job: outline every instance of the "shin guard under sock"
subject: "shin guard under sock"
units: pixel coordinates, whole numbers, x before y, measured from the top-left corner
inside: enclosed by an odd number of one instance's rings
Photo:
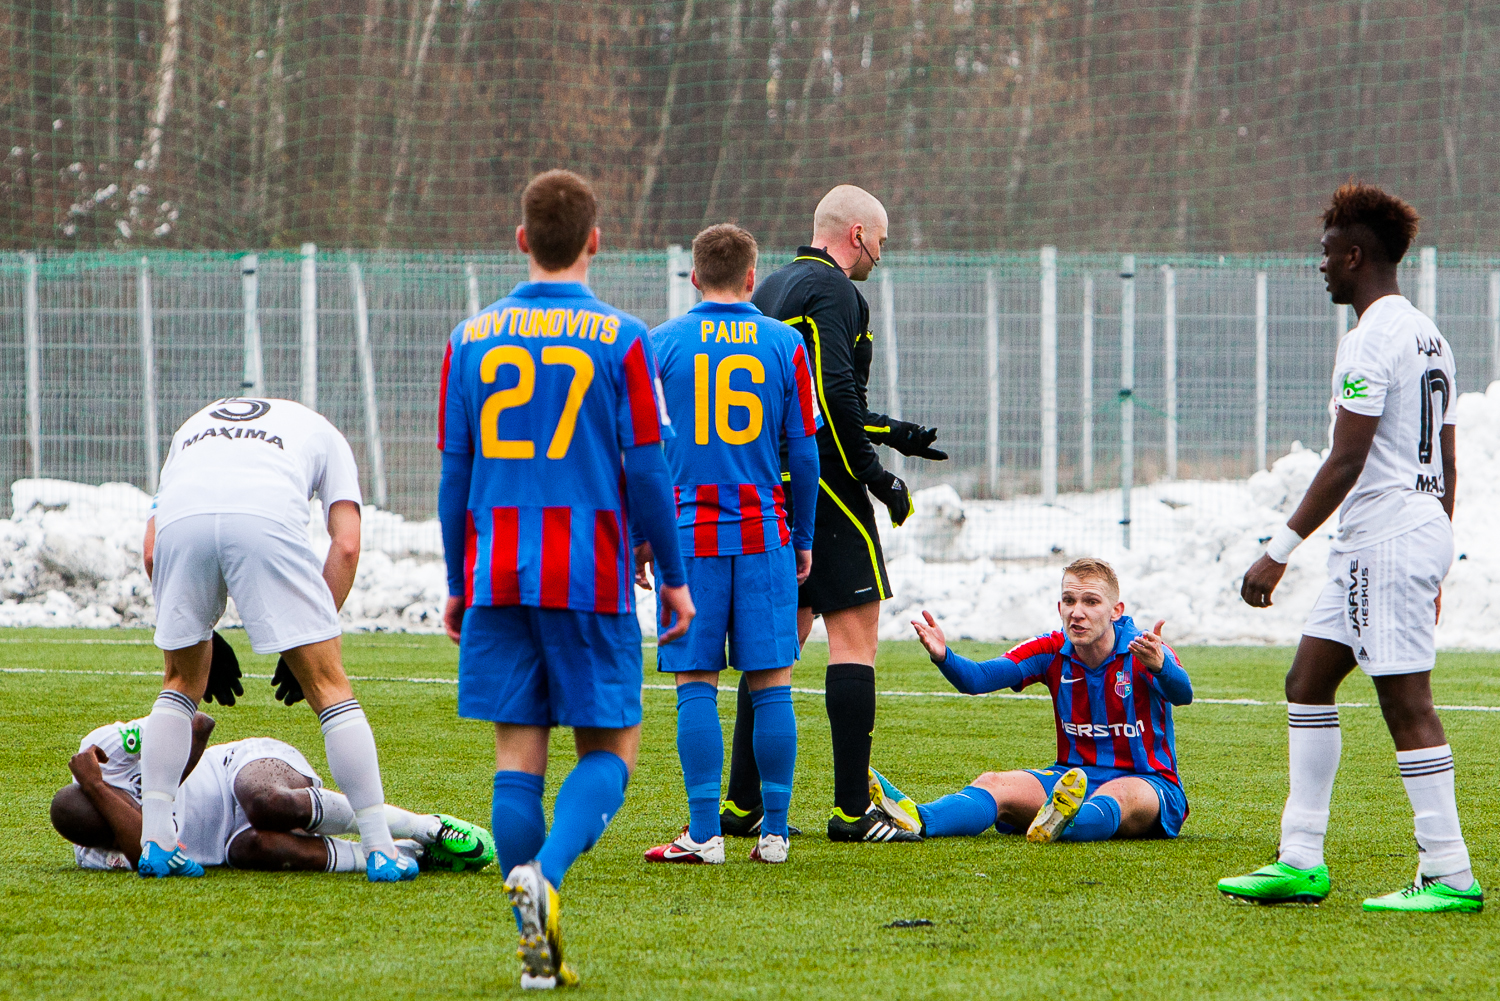
[[[393,861],[398,858],[385,813],[383,789],[373,733],[358,701],[352,698],[326,707],[319,714],[330,772],[352,808],[366,854],[378,851]]]
[[[581,757],[560,788],[555,805],[552,829],[536,856],[544,875],[555,889],[561,886],[566,873],[575,860],[594,845],[623,802],[629,775],[628,767],[620,757],[608,751],[596,750]]]
[[[1474,881],[1468,851],[1461,830],[1456,806],[1453,758],[1450,745],[1396,752],[1399,770],[1414,812],[1414,831],[1419,850],[1418,872],[1421,877],[1440,881],[1458,890],[1468,890]]]
[[[689,838],[700,844],[721,835],[719,813],[720,779],[723,767],[723,741],[717,703],[717,686],[707,682],[690,682],[677,686],[677,744],[689,809]]]
[[[748,674],[741,673],[736,695],[736,714],[731,747],[729,775],[724,797],[742,811],[751,811],[761,806],[761,777],[755,757],[754,742],[755,710],[748,684]]]
[[[1323,849],[1330,813],[1331,794],[1341,755],[1341,733],[1336,706],[1288,703],[1289,763],[1289,792],[1281,820],[1281,837],[1278,859],[1287,865],[1300,869],[1313,868],[1324,863]]]
[[[535,859],[546,838],[546,824],[543,808],[544,780],[542,776],[518,771],[497,771],[494,776],[491,823],[501,877],[506,876],[514,867]]]
[[[872,665],[841,663],[827,666],[825,704],[830,724],[835,788],[835,806],[849,818],[858,818],[866,812],[870,803],[868,776],[873,730],[876,716],[875,671]]]
[[[764,809],[761,831],[763,835],[788,836],[788,813],[792,790],[797,750],[797,727],[790,686],[774,686],[750,693],[755,709],[753,739],[754,753],[761,778],[761,792]]]
[[[158,696],[142,729],[141,756],[142,823],[141,848],[149,840],[170,851],[175,849],[178,840],[174,814],[175,801],[181,778],[190,756],[192,743],[192,723],[198,704],[188,696],[171,689],[164,689]]]
[[[934,802],[918,806],[918,814],[923,826],[923,837],[971,836],[979,835],[996,822],[998,809],[996,800],[989,791],[978,786],[971,785],[956,793],[945,796]]]
[[[1117,831],[1121,821],[1121,811],[1118,803],[1112,796],[1096,794],[1085,801],[1074,819],[1056,838],[1060,841],[1087,842],[1109,840]]]

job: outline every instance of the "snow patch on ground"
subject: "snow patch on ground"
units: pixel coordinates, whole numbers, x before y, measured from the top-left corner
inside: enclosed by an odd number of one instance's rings
[[[1296,506],[1322,461],[1320,453],[1299,447],[1247,481],[1166,481],[1132,491],[1132,548],[1120,544],[1120,491],[1062,495],[1051,507],[1030,496],[1006,501],[963,501],[951,486],[936,486],[915,495],[916,513],[905,527],[882,531],[895,598],[882,606],[881,637],[909,638],[909,620],[925,608],[940,619],[950,636],[989,640],[1030,635],[1053,624],[1060,568],[1077,555],[1099,555],[1116,565],[1129,612],[1148,624],[1161,617],[1172,642],[1293,644],[1325,579],[1331,523],[1295,551],[1271,609],[1251,609],[1238,599],[1239,578],[1263,550],[1263,542]],[[14,516],[0,523],[0,626],[150,626],[155,614],[139,551],[151,497],[129,484],[85,485],[55,480],[17,480],[11,486]],[[1438,645],[1451,648],[1500,649],[1500,517],[1500,392],[1500,381],[1485,393],[1466,394],[1457,400],[1459,489],[1455,530],[1459,557],[1446,580]],[[350,630],[440,632],[446,586],[438,524],[364,508],[364,553],[342,619]],[[637,590],[642,632],[653,635],[654,596]],[[314,503],[308,535],[317,552],[327,552],[321,512]],[[239,624],[231,603],[223,625]]]

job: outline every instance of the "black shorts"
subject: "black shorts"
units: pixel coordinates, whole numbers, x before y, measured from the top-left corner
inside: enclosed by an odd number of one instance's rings
[[[813,548],[813,564],[810,576],[799,588],[798,605],[802,608],[811,608],[814,614],[822,614],[887,599],[892,596],[872,502],[864,486],[841,469],[825,471],[820,481]],[[788,489],[786,504],[788,524],[793,522],[792,497]]]

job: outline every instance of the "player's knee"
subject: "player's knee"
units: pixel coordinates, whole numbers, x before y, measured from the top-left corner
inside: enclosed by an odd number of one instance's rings
[[[260,832],[252,828],[244,831],[235,838],[228,847],[227,858],[230,865],[237,869],[266,871],[278,868],[272,852]]]
[[[988,790],[993,793],[1000,791],[1006,782],[1004,773],[990,771],[982,774],[969,784]]]
[[[308,800],[305,791],[280,788],[269,788],[255,791],[241,804],[252,827],[261,830],[286,832],[299,827],[306,819]]]

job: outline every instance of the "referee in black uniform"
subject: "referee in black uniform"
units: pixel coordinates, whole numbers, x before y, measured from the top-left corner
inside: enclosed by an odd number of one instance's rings
[[[800,247],[795,260],[767,277],[752,298],[759,310],[794,327],[803,334],[825,426],[817,432],[821,469],[811,574],[799,590],[799,634],[804,643],[816,615],[823,616],[830,644],[825,698],[832,734],[836,802],[827,829],[832,841],[920,841],[920,837],[895,825],[870,799],[868,773],[876,708],[875,661],[880,601],[892,597],[871,496],[885,505],[893,525],[900,526],[914,510],[906,483],[882,466],[873,444],[886,444],[907,455],[946,460],[946,454],[931,447],[938,431],[868,413],[867,386],[873,351],[869,304],[853,283],[866,280],[878,261],[887,235],[888,216],[876,197],[851,184],[833,188],[816,207],[812,245]],[[760,778],[753,759],[753,710],[746,685],[740,685],[729,783],[721,817],[725,834],[754,835],[761,819]]]

